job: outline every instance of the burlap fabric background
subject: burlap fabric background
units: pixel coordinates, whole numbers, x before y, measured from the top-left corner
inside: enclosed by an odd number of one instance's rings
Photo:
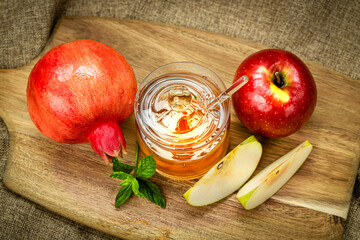
[[[344,1],[299,1],[295,2],[258,0],[252,1],[204,1],[187,0],[177,1],[144,1],[140,0],[106,1],[91,0],[71,1],[64,0],[52,1],[27,1],[1,0],[0,5],[0,68],[14,68],[24,65],[37,56],[42,50],[52,32],[54,26],[61,16],[91,16],[125,18],[173,24],[215,32],[259,43],[269,47],[286,49],[293,52],[302,58],[311,60],[356,79],[360,81],[360,68],[359,64],[360,48],[360,0]],[[0,119],[0,239],[116,239],[107,235],[74,222],[49,211],[38,205],[27,200],[5,188],[2,182],[4,168],[8,155],[9,139],[5,123]],[[358,177],[354,192],[349,215],[345,228],[344,239],[360,239],[360,206]]]

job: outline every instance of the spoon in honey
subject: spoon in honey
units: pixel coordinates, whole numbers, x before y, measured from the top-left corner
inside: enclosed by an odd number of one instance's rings
[[[170,91],[168,95],[168,102],[172,109],[178,111],[182,111],[186,109],[190,105],[192,97],[190,92],[187,87],[183,86],[179,86],[177,87],[173,87]],[[248,82],[249,78],[245,75],[241,77],[233,83],[230,87],[208,103],[205,108],[205,112],[209,113],[209,111],[215,108],[228,99],[237,91]]]

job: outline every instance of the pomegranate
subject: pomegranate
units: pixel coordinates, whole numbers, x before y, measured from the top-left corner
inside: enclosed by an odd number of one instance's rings
[[[137,85],[134,73],[131,67],[123,56],[111,47],[93,40],[78,40],[59,45],[48,52],[38,61],[32,70],[28,79],[27,94],[28,111],[32,120],[41,133],[49,138],[61,143],[79,143],[90,142],[92,149],[107,163],[111,162],[113,157],[126,153],[125,140],[120,125],[132,114]]]

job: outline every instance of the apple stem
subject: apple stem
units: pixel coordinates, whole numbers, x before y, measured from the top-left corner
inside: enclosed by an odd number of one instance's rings
[[[279,87],[279,88],[283,88],[285,83],[284,82],[278,71],[276,71],[275,74],[276,80],[274,81],[275,85]]]

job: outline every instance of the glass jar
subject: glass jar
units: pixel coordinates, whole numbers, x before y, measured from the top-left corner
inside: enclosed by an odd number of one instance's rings
[[[227,100],[215,108],[207,112],[206,107],[209,102],[227,89],[221,79],[212,71],[198,64],[187,62],[177,62],[165,65],[155,70],[144,79],[137,91],[134,108],[137,138],[141,151],[146,155],[152,155],[157,163],[157,172],[165,176],[175,179],[192,179],[201,177],[214,165],[225,156],[229,143],[230,109],[230,100]]]

